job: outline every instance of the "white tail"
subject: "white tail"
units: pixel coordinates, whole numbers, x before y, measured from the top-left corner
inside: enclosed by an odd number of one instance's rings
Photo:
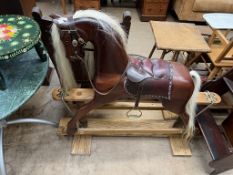
[[[189,117],[188,125],[187,126],[185,132],[185,138],[186,140],[190,140],[194,134],[195,128],[195,122],[196,108],[197,102],[196,104],[198,94],[200,90],[201,84],[201,79],[199,75],[196,71],[191,71],[190,74],[193,80],[194,84],[194,89],[193,93],[191,97],[186,105],[185,110]]]
[[[64,88],[65,91],[69,90],[69,89],[77,87],[77,84],[74,77],[69,60],[66,58],[64,45],[63,44],[60,39],[60,36],[56,24],[53,24],[52,27],[51,36],[52,34],[52,39],[54,50],[54,56],[57,68],[58,74],[59,72],[60,81],[62,88]]]

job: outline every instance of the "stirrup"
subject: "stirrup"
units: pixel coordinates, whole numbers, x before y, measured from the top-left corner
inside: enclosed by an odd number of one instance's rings
[[[140,118],[142,115],[142,113],[140,109],[133,108],[128,111],[127,110],[127,114],[126,112],[128,118]],[[137,111],[139,113],[137,114],[133,114],[133,111]],[[131,115],[131,113],[132,113],[132,114]]]

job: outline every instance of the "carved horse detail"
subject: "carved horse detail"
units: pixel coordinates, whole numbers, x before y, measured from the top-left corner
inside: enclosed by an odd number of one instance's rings
[[[57,17],[53,21],[54,23],[52,27],[51,33],[54,50],[54,55],[59,76],[62,88],[67,91],[69,89],[78,87],[79,75],[75,73],[80,67],[75,64],[78,60],[85,67],[89,79],[95,94],[93,99],[79,108],[75,115],[68,124],[67,134],[73,135],[78,128],[77,127],[89,111],[120,98],[136,97],[135,107],[137,106],[141,98],[148,98],[160,100],[163,105],[166,109],[183,116],[189,116],[185,133],[187,139],[193,137],[196,99],[201,83],[199,75],[193,71],[189,72],[183,64],[155,59],[139,59],[128,55],[126,51],[126,36],[120,25],[113,19],[104,13],[92,10],[84,10],[82,11],[77,11],[72,18]],[[86,53],[91,51],[91,55]]]

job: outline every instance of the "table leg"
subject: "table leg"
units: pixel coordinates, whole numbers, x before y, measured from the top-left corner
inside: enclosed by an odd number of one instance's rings
[[[176,62],[178,58],[180,51],[175,51],[175,52],[172,58],[172,61]]]
[[[164,59],[164,57],[168,52],[165,50],[163,50],[162,54],[160,58],[160,59]]]
[[[18,119],[10,121],[7,121],[7,125],[17,124],[26,123],[38,124],[42,124],[51,125],[55,127],[58,127],[58,124],[57,123],[46,120],[41,119],[29,118],[24,118],[22,119]]]
[[[35,48],[38,55],[42,61],[47,61],[49,58],[47,51],[44,46],[44,45],[41,40],[35,45]]]
[[[6,171],[4,157],[3,142],[3,127],[0,126],[0,174],[2,175],[6,175]]]
[[[198,58],[201,54],[202,53],[194,53],[194,57],[193,58],[187,57],[187,61],[186,59],[185,65],[188,67],[192,65]],[[191,53],[190,52],[190,54],[191,54]]]
[[[156,48],[156,44],[155,43],[148,57],[149,58],[151,58]]]
[[[220,67],[214,67],[214,68],[210,73],[208,77],[208,80],[212,80],[214,77],[215,79],[215,77],[221,69]]]
[[[0,90],[5,90],[6,89],[6,85],[5,80],[2,73],[1,72],[0,70]]]
[[[39,57],[40,57],[41,61],[45,61],[49,60],[49,57],[47,51],[44,46],[44,45],[41,40],[35,45],[35,48]],[[53,70],[50,66],[47,73],[47,74],[43,83],[43,85],[47,86],[51,85],[50,84],[51,75]]]

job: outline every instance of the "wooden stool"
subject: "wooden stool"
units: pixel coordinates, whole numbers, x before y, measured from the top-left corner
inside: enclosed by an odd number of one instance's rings
[[[187,59],[189,59],[191,55],[196,54],[196,57],[202,53],[206,53],[210,51],[210,49],[208,45],[197,29],[194,24],[190,24],[173,22],[165,22],[151,21],[150,23],[154,36],[155,40],[155,44],[149,55],[150,59],[153,53],[156,48],[163,51],[161,58],[162,59],[164,58],[165,54],[171,51],[175,52],[171,60],[176,61],[178,57],[180,52],[183,51],[187,52],[189,56],[188,57]]]

